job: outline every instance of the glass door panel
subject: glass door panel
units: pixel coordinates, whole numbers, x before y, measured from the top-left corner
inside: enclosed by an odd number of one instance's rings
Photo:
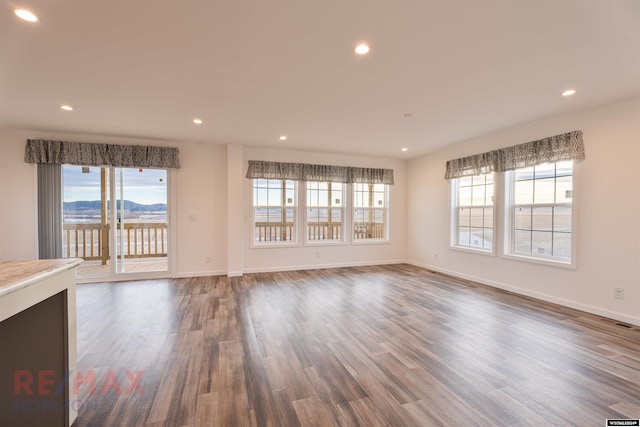
[[[161,272],[168,270],[167,171],[159,169],[127,168],[114,168],[114,187],[115,211],[112,219],[116,225],[114,238],[115,270],[116,274],[129,273]]]
[[[118,274],[129,274],[163,272],[168,272],[168,215],[167,170],[130,168],[106,168],[63,165],[63,256],[67,258],[83,258],[84,262],[76,269],[80,279],[108,279]]]
[[[109,168],[63,165],[62,169],[63,179],[63,258],[83,258],[84,262],[77,268],[78,277],[101,277],[108,276],[111,272],[111,266],[109,253],[110,225],[109,207],[110,203],[109,194]]]

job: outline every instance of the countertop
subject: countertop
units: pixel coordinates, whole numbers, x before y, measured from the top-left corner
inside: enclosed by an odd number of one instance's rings
[[[4,261],[0,262],[0,297],[26,287],[34,283],[62,272],[73,268],[82,263],[82,259],[74,258],[69,259],[40,260],[22,261]]]

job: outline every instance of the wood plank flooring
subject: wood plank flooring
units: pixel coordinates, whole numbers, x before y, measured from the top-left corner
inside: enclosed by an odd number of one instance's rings
[[[619,326],[617,322],[405,265],[395,265],[246,275],[240,278],[214,277],[78,285],[78,338],[79,371],[85,379],[94,371],[97,384],[92,395],[89,381],[80,381],[79,426],[433,426],[471,425],[478,426],[605,425],[605,418],[640,418],[640,328]],[[130,390],[135,375],[139,375],[138,389]]]

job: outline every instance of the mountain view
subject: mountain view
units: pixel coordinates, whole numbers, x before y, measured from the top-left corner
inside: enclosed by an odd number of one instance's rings
[[[64,223],[99,223],[101,215],[101,202],[98,200],[91,201],[81,201],[63,202]],[[166,204],[160,203],[146,205],[137,203],[129,200],[124,200],[124,218],[129,221],[135,222],[136,221],[159,222],[166,221]],[[121,206],[121,201],[117,199],[117,203],[118,216]]]

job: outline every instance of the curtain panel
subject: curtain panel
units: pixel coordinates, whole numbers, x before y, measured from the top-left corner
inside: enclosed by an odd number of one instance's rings
[[[85,166],[143,167],[152,168],[180,168],[178,148],[169,147],[88,143],[27,139],[24,159],[26,163],[51,164],[67,164]]]
[[[37,164],[37,185],[38,227],[38,243],[39,259],[54,259],[63,258],[62,229],[63,220],[62,203],[62,167],[58,164]]]
[[[493,172],[503,172],[550,162],[556,162],[566,160],[585,160],[585,152],[582,131],[578,130],[550,137],[484,153],[447,161],[445,179],[450,179]]]
[[[347,183],[367,183],[394,184],[393,169],[365,168],[340,166],[277,162],[261,161],[250,160],[248,169],[246,174],[246,178],[251,179],[283,179],[301,181],[325,181]]]

